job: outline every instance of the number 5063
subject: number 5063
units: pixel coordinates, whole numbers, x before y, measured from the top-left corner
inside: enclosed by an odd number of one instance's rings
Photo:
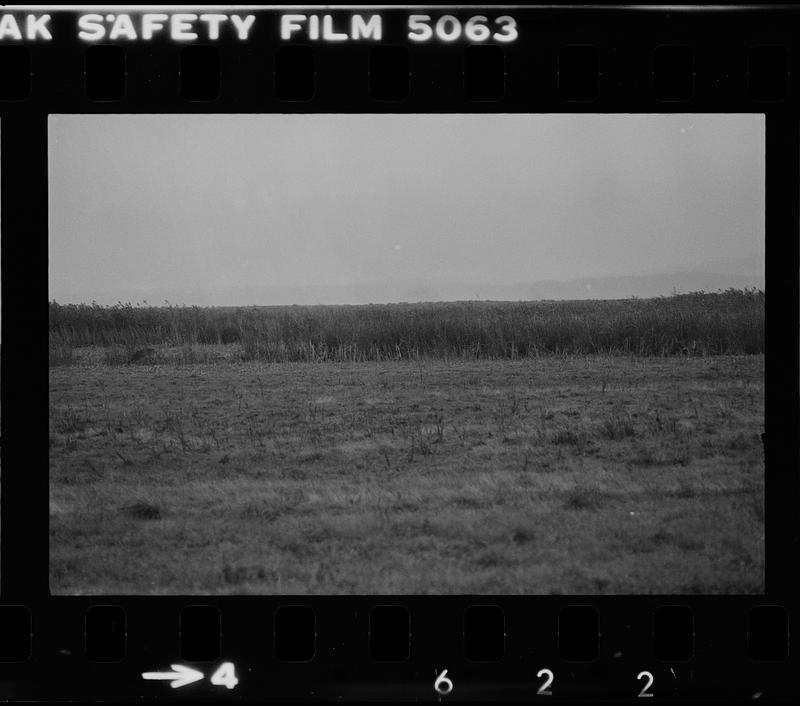
[[[463,23],[453,15],[444,15],[433,21],[430,15],[415,14],[408,17],[408,38],[413,41],[421,42],[428,41],[435,37],[441,41],[450,42],[459,39],[462,35],[471,42],[481,42],[490,39],[500,42],[513,42],[518,36],[517,23],[511,16],[501,16],[491,21],[485,16],[479,15],[471,17]]]

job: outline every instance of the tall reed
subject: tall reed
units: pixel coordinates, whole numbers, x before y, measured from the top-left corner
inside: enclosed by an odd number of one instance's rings
[[[368,305],[236,307],[142,306],[119,303],[113,306],[50,303],[50,347],[57,360],[69,360],[68,352],[73,348],[123,346],[128,349],[157,345],[238,344],[243,359],[274,361],[344,361],[389,360],[426,357],[437,358],[512,359],[555,354],[624,354],[644,356],[746,354],[764,353],[764,291],[731,289],[714,293],[698,292],[648,299],[511,302],[478,301]]]

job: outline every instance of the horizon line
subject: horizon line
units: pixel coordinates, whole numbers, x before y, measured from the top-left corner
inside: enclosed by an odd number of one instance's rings
[[[172,302],[165,298],[164,303],[155,304],[145,300],[133,302],[119,300],[113,304],[101,304],[93,300],[89,302],[68,302],[49,299],[47,304],[61,306],[86,306],[106,309],[120,307],[129,308],[200,308],[204,309],[223,308],[320,307],[349,307],[394,306],[428,304],[462,304],[466,303],[491,304],[555,302],[615,301],[638,300],[642,301],[694,295],[714,295],[732,292],[740,293],[765,294],[765,287],[733,287],[704,290],[677,291],[665,294],[647,296],[633,295],[614,297],[590,298],[550,298],[528,299],[455,299],[349,303],[344,302],[268,304],[196,304]]]

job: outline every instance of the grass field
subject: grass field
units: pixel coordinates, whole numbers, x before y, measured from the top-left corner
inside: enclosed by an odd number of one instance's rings
[[[762,354],[661,356],[591,354],[425,357],[382,360],[338,359],[273,362],[267,354],[247,355],[247,341],[163,341],[146,365],[123,365],[133,347],[154,341],[123,321],[116,341],[69,340],[51,328],[50,410],[51,591],[63,594],[293,593],[298,594],[758,593],[764,586],[763,424],[764,359]],[[686,340],[747,342],[725,328],[725,313],[711,309],[706,321],[718,321],[718,330],[703,331],[703,315],[686,318]],[[763,294],[761,315],[748,320],[763,351]],[[628,333],[631,341],[660,337],[645,328]]]

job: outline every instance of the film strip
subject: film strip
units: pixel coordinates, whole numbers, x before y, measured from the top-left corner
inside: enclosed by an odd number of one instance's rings
[[[798,700],[798,653],[789,633],[798,624],[799,6],[6,6],[0,11],[0,214],[2,216],[2,554],[0,555],[0,696],[8,700],[279,700],[280,701]],[[638,228],[684,213],[702,246],[705,232],[760,223],[763,233],[752,240],[769,285],[739,290],[748,272],[700,281],[689,269],[684,290],[720,290],[700,297],[619,293],[635,291],[592,270],[594,238],[569,246],[575,229],[628,223],[607,214],[636,207],[635,186],[652,183]],[[594,274],[524,293],[503,286],[530,237],[503,240],[559,203],[550,226],[561,235],[534,253],[549,281]],[[609,253],[664,252],[686,246],[685,258],[703,258],[676,235],[674,249],[661,235],[618,242],[607,234]],[[224,270],[226,257],[249,261],[285,288],[235,290],[245,268]],[[718,262],[739,255],[737,237],[707,241]],[[467,287],[447,268],[469,239]],[[253,224],[286,232],[258,256],[267,235],[243,236]],[[366,279],[318,283],[323,273],[368,271]],[[177,290],[181,305],[128,302]],[[705,120],[705,136],[686,148],[674,142]],[[395,224],[429,233],[421,241],[397,236]],[[437,240],[427,223],[463,237]],[[746,140],[756,140],[752,162],[741,161]],[[410,290],[388,276],[406,267]],[[472,293],[477,275],[501,274]],[[562,271],[544,248],[562,248]],[[661,144],[642,168],[637,154]],[[752,171],[755,181],[739,183],[733,175]]]

